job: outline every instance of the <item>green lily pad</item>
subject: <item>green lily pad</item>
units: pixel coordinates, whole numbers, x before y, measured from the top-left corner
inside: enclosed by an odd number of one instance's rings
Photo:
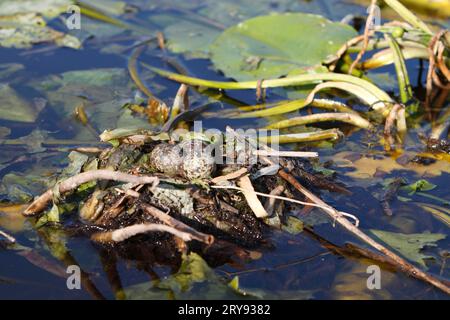
[[[18,95],[16,91],[7,84],[0,84],[0,119],[13,121],[24,122],[30,123],[35,121],[37,116],[37,112],[32,106],[32,105]]]
[[[207,58],[209,53],[208,50],[208,45],[213,42],[220,33],[218,30],[206,27],[198,23],[187,21],[179,21],[181,22],[169,26],[165,29],[164,34],[168,41],[167,45],[170,50],[175,53],[189,53],[189,56],[195,58]]]
[[[224,31],[210,47],[211,58],[216,68],[221,70],[227,76],[240,81],[272,78],[284,75],[295,69],[307,69],[321,64],[329,55],[333,54],[348,40],[357,35],[356,31],[348,25],[332,22],[321,16],[301,13],[287,13],[256,17],[243,22]]]
[[[426,268],[424,260],[432,257],[425,255],[419,252],[426,246],[436,246],[435,242],[442,239],[447,238],[445,234],[422,233],[416,234],[406,234],[396,233],[379,230],[372,230],[370,231],[387,244],[402,254],[406,258],[417,263]]]

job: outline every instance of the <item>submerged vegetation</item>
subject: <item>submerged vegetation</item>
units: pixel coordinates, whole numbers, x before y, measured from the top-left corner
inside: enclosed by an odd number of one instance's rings
[[[363,20],[346,12],[337,21],[324,1],[316,1],[326,8],[321,12],[300,1],[265,1],[256,6],[244,1],[199,0],[183,4],[173,1],[97,1],[93,4],[68,0],[20,1],[0,0],[0,53],[19,55],[22,62],[0,63],[0,242],[1,254],[15,254],[56,277],[65,277],[65,268],[73,264],[82,267],[82,287],[92,298],[103,299],[105,290],[91,274],[101,266],[115,299],[242,298],[390,298],[447,297],[450,292],[447,253],[450,218],[448,179],[450,172],[449,51],[448,4],[423,1],[372,0],[366,2],[368,16]],[[32,57],[53,57],[60,52],[89,59],[89,49],[101,58],[78,70],[75,65],[56,73],[28,70],[24,61]],[[383,290],[372,293],[366,286],[366,266],[375,264],[383,268]],[[121,281],[120,261],[131,262],[152,281]],[[81,12],[81,30],[67,30],[67,21],[77,10]],[[239,127],[275,131],[266,136],[247,136]],[[257,275],[264,271],[274,274],[262,285]],[[411,292],[398,285],[406,274]],[[430,24],[423,12],[442,17]],[[191,124],[201,118],[205,131]],[[101,261],[90,265],[94,250]],[[220,132],[206,130],[220,124]],[[280,143],[282,151],[269,147]],[[109,56],[114,63],[102,63]]]

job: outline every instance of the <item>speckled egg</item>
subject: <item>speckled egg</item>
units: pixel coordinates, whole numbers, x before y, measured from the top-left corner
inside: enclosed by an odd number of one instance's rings
[[[200,140],[194,139],[196,140],[189,140],[183,141],[176,146],[180,151],[182,162],[181,162],[179,174],[185,178],[189,180],[200,179],[205,179],[210,178],[215,169],[215,160],[210,152],[205,151],[206,143]]]

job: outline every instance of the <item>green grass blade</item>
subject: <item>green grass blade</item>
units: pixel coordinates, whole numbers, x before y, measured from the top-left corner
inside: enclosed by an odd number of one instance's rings
[[[405,105],[413,96],[412,88],[411,87],[407,69],[405,63],[404,57],[401,49],[397,42],[391,34],[384,34],[389,44],[391,50],[393,54],[394,63],[397,75],[398,82],[401,102]]]
[[[414,27],[415,27],[431,35],[433,34],[433,33],[429,27],[419,18],[402,4],[397,0],[384,0],[384,2],[400,15],[403,19]]]

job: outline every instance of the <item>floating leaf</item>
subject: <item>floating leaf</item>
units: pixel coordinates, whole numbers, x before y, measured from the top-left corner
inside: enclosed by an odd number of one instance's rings
[[[333,155],[333,160],[343,160],[345,163],[345,167],[355,167],[354,171],[345,172],[347,175],[353,178],[364,179],[371,178],[372,180],[377,172],[391,173],[396,170],[407,170],[413,172],[415,172],[420,175],[437,176],[441,175],[444,172],[450,172],[450,167],[446,161],[438,161],[426,166],[420,166],[413,163],[408,163],[403,165],[397,162],[395,158],[391,157],[376,158],[367,156],[363,156],[358,152],[349,152],[345,151]],[[413,155],[413,153],[404,152],[405,155]],[[356,159],[351,161],[346,159]]]
[[[69,6],[75,2],[71,0],[22,0],[18,1],[4,0],[0,0],[0,14],[3,16],[9,15],[7,16],[26,13],[37,13],[49,18],[53,18],[66,11]]]
[[[214,272],[198,254],[191,252],[188,256],[184,257],[182,263],[178,272],[160,281],[149,282],[136,285],[129,287],[124,290],[128,299],[162,299],[166,298],[185,299],[212,299],[237,298],[237,293],[220,278]]]
[[[88,155],[75,151],[71,151],[68,156],[68,158],[70,161],[69,165],[65,167],[60,176],[60,179],[64,179],[75,175],[80,173],[85,163],[88,161],[89,157]]]
[[[379,230],[372,230],[370,231],[383,241],[393,248],[399,252],[405,257],[410,260],[416,262],[424,267],[426,267],[424,260],[432,257],[420,253],[421,249],[427,246],[436,246],[435,242],[447,238],[445,234],[422,233],[416,234],[406,234],[396,233]]]
[[[45,21],[38,15],[31,13],[24,14],[19,14],[11,16],[0,16],[0,46],[11,48],[29,48],[36,44],[46,42],[53,42],[57,45],[77,49],[81,48],[81,42],[74,36],[57,31],[45,25]]]
[[[436,185],[433,184],[428,182],[427,180],[421,179],[414,183],[406,186],[404,186],[400,189],[407,191],[409,195],[413,195],[415,193],[419,191],[429,191],[434,189],[435,187],[436,189]]]
[[[5,64],[0,64],[0,79],[4,79],[16,74],[25,69],[24,65],[17,63],[3,63]]]
[[[88,4],[94,8],[99,10],[104,13],[109,15],[113,15],[117,16],[125,13],[127,9],[127,5],[126,3],[122,1],[108,0],[96,0],[96,1]]]
[[[162,299],[166,298],[175,299],[234,299],[246,297],[253,299],[311,299],[314,291],[298,290],[270,291],[262,289],[251,289],[240,287],[239,278],[235,276],[228,284],[216,274],[198,254],[192,252],[188,256],[184,257],[179,271],[165,279],[158,281],[148,282],[128,287],[124,291],[127,299]]]
[[[5,127],[0,127],[0,139],[2,139],[8,136],[11,132],[11,130],[9,128]]]
[[[22,231],[25,227],[26,218],[24,217],[22,213],[28,205],[26,204],[0,204],[0,227],[13,232],[17,232]]]
[[[243,22],[224,31],[211,46],[212,60],[215,66],[228,76],[240,81],[272,78],[285,75],[294,69],[304,69],[320,65],[329,55],[334,53],[348,40],[356,35],[356,31],[349,26],[339,23],[332,22],[318,15],[299,13],[285,13],[257,17]]]
[[[299,219],[295,217],[291,216],[290,215],[285,223],[285,224],[282,225],[282,229],[287,232],[294,235],[298,234],[302,232],[304,227],[304,223]]]
[[[0,119],[5,120],[15,121],[22,122],[33,122],[36,120],[37,114],[36,110],[26,101],[19,96],[14,89],[7,84],[0,84]]]
[[[432,204],[428,204],[422,203],[424,204],[418,204],[421,208],[430,213],[435,217],[445,224],[449,227],[450,227],[450,209],[449,209]]]
[[[163,35],[168,39],[167,47],[173,52],[178,53],[189,53],[189,57],[200,58],[207,58],[209,53],[208,50],[208,45],[213,42],[220,33],[219,30],[208,28],[203,25],[188,21],[180,21],[179,23],[173,24],[166,28]]]
[[[49,222],[59,223],[60,221],[60,211],[57,204],[53,204],[52,208],[49,211],[42,215],[36,223],[35,227],[38,228],[42,227],[44,225]]]
[[[93,136],[79,121],[75,120],[72,116],[76,107],[82,104],[89,120],[93,127],[101,132],[104,130],[118,127],[119,119],[121,125],[126,122],[134,126],[144,127],[147,123],[145,120],[133,116],[127,108],[122,108],[123,105],[131,100],[133,89],[128,73],[125,68],[97,68],[99,69],[80,70],[64,72],[58,76],[54,75],[31,81],[30,85],[43,94],[49,102],[50,107],[62,118],[68,118],[73,119],[73,124],[79,127],[80,131],[76,139],[85,140],[97,140],[97,136]]]
[[[268,299],[303,300],[312,299],[313,297],[314,291],[308,290],[284,290],[276,291],[259,289],[245,288],[240,285],[240,281],[238,276],[235,276],[228,284],[228,286],[241,296],[250,298],[251,299]]]

